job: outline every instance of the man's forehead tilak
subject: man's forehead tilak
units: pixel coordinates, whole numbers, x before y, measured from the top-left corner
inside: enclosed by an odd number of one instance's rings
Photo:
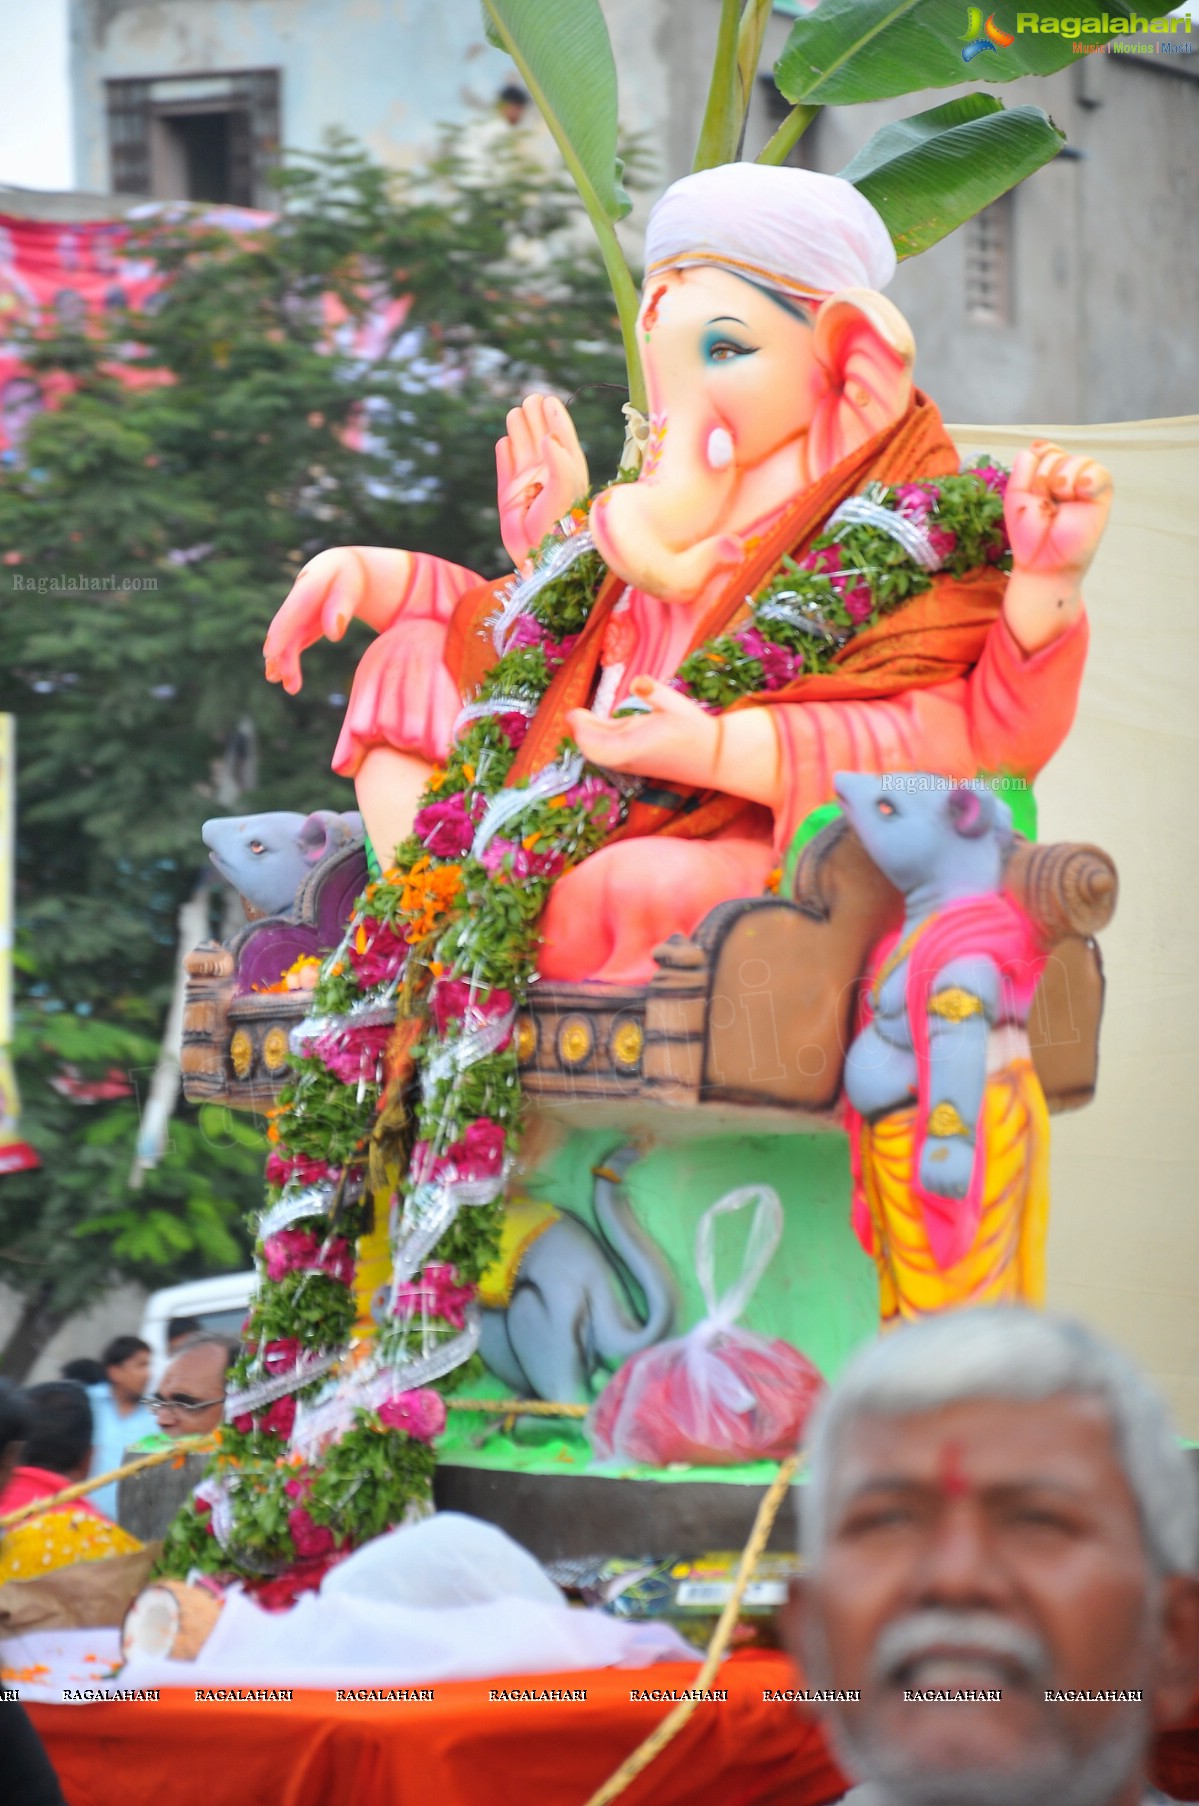
[[[1130,1510],[1137,1512],[1117,1451],[1111,1422],[1100,1400],[1083,1395],[1065,1394],[1034,1401],[980,1399],[903,1414],[863,1412],[847,1425],[833,1450],[829,1482],[829,1504],[833,1517],[863,1495],[889,1490],[929,1490],[951,1500],[975,1491],[984,1494],[1050,1490],[1085,1500],[1094,1496],[1097,1466],[1114,1468]],[[976,1422],[958,1427],[928,1422],[962,1410],[986,1412],[989,1406],[1001,1410],[1012,1430],[1023,1434],[1009,1452]],[[1066,1426],[1070,1421],[1081,1435],[1070,1435]],[[935,1433],[928,1437],[920,1433],[926,1423]]]

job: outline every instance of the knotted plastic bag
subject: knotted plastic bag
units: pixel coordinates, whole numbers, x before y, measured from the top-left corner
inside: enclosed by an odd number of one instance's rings
[[[784,1222],[777,1192],[762,1184],[734,1189],[705,1212],[696,1231],[695,1266],[708,1314],[684,1337],[661,1342],[631,1357],[604,1388],[586,1424],[594,1452],[601,1460],[616,1457],[648,1464],[731,1465],[763,1459],[782,1459],[794,1452],[810,1409],[825,1384],[814,1364],[790,1344],[736,1326],[778,1247]],[[740,1277],[719,1300],[715,1291],[715,1241],[718,1218],[755,1206]]]

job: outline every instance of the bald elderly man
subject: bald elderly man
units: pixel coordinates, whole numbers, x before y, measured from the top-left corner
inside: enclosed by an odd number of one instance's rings
[[[156,1418],[159,1433],[171,1438],[208,1434],[219,1426],[223,1418],[227,1373],[236,1353],[228,1339],[213,1332],[200,1331],[179,1344],[163,1374],[157,1395],[147,1401]]]
[[[843,1806],[1140,1806],[1163,1797],[1147,1788],[1146,1769],[1153,1733],[1184,1718],[1199,1686],[1199,1511],[1193,1474],[1158,1395],[1124,1356],[1080,1326],[1013,1308],[949,1314],[905,1328],[867,1350],[848,1367],[813,1424],[803,1511],[806,1571],[786,1611],[786,1635],[810,1690],[829,1690],[840,1702],[818,1707],[842,1766],[859,1783]]]

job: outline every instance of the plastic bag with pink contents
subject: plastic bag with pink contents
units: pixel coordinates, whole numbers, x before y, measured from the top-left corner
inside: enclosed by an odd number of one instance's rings
[[[773,1188],[757,1184],[732,1191],[707,1210],[697,1226],[695,1267],[707,1309],[706,1317],[683,1337],[659,1343],[631,1357],[604,1388],[587,1421],[587,1432],[597,1458],[620,1458],[658,1466],[673,1464],[730,1465],[762,1459],[782,1459],[795,1451],[808,1414],[825,1384],[816,1367],[791,1344],[735,1327],[777,1249],[783,1228],[782,1206]],[[715,1237],[718,1218],[756,1205],[738,1281],[719,1300],[715,1294]]]

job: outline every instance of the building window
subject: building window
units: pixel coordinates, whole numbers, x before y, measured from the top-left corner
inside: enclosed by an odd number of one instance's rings
[[[1011,255],[1013,195],[1010,191],[986,207],[965,225],[965,313],[968,322],[988,326],[1010,326],[1013,317]]]
[[[107,82],[111,182],[115,192],[181,200],[266,208],[273,204],[267,174],[278,158],[280,97],[278,70]]]

